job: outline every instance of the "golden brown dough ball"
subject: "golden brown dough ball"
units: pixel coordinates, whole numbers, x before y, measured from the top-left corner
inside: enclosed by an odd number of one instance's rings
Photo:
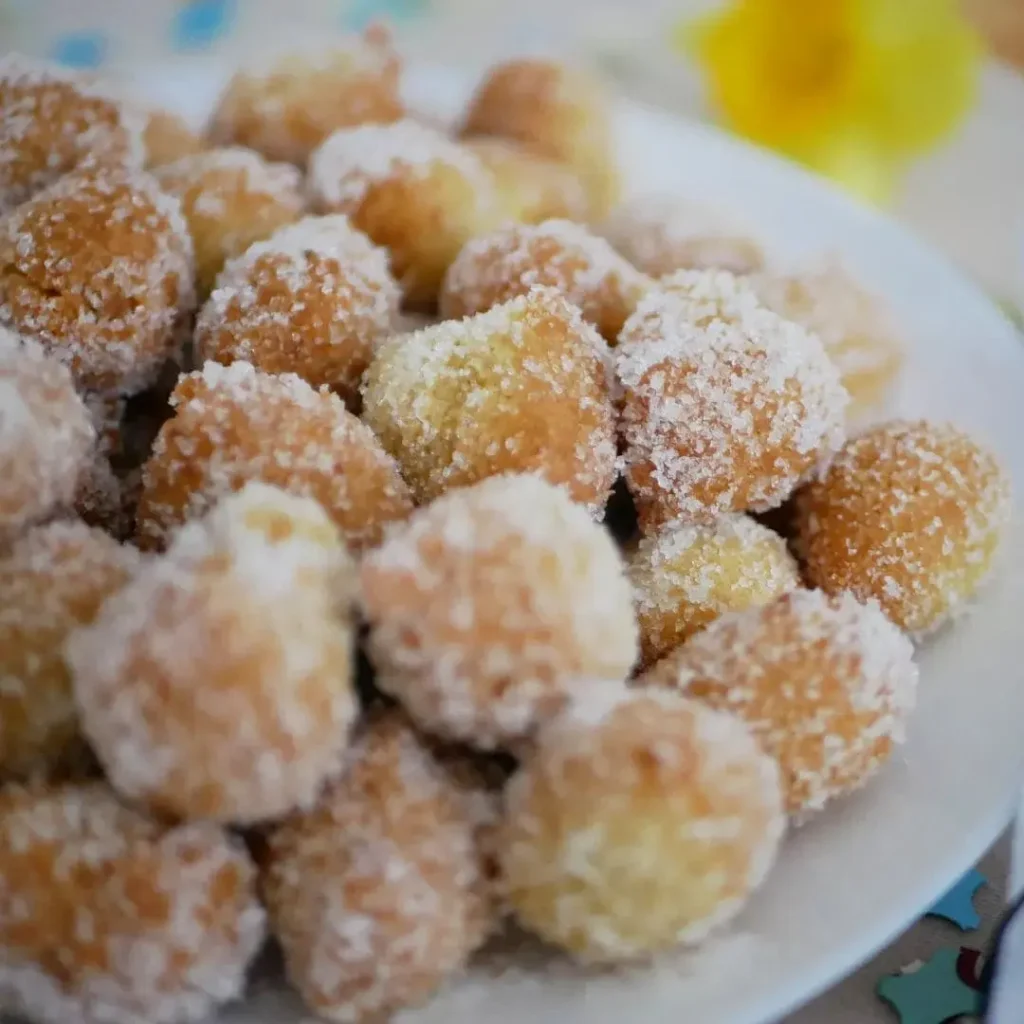
[[[359,383],[378,346],[395,331],[400,292],[389,270],[387,254],[352,227],[343,215],[306,218],[281,230],[228,264],[218,282],[218,287],[199,314],[194,341],[198,358],[228,364],[240,358],[269,373],[293,372],[315,387],[326,385],[335,391],[352,407],[359,405]]]
[[[244,824],[277,818],[295,808],[312,806],[324,781],[339,771],[357,706],[352,680],[353,632],[350,609],[354,596],[355,569],[334,526],[317,503],[256,483],[225,499],[204,518],[181,529],[166,554],[143,566],[129,585],[105,604],[92,625],[74,634],[67,648],[83,730],[116,790],[161,814]]]
[[[372,722],[356,745],[344,777],[328,789],[317,809],[286,822],[270,839],[263,889],[274,933],[283,948],[288,976],[312,1011],[325,1020],[343,1022],[386,1020],[402,1009],[423,1004],[443,982],[461,969],[489,932],[491,917],[474,841],[474,824],[455,788],[399,716],[393,714]]]
[[[623,330],[614,356],[624,395],[621,429],[626,443],[626,477],[645,532],[674,520],[708,523],[731,511],[764,511],[782,503],[800,480],[842,444],[847,396],[817,337],[763,307],[750,287],[726,271],[683,271],[646,295]]]
[[[82,74],[15,54],[0,55],[0,214],[12,209],[84,162],[92,160],[123,162],[142,165],[144,117],[119,99],[113,91]]]
[[[362,36],[352,38],[321,53],[288,54],[264,72],[249,70],[236,72],[219,102],[208,133],[217,145],[238,144],[252,148],[268,158],[303,165],[321,142],[337,129],[368,123],[386,123],[398,120],[404,113],[399,91],[400,60],[393,47],[389,33],[376,26]]]
[[[205,147],[203,140],[191,129],[181,117],[171,111],[160,109],[151,109],[146,112],[146,124],[143,136],[146,168],[155,168],[170,164],[178,160],[201,152]]]
[[[890,758],[896,745],[904,741],[907,721],[915,703],[918,675],[911,642],[889,621],[875,601],[863,605],[849,592],[830,597],[819,591],[796,590],[764,606],[724,615],[685,643],[638,680],[639,685],[667,686],[746,721],[765,751],[780,763],[787,810],[796,817],[822,808],[830,800],[862,786]]]
[[[205,298],[213,289],[216,278],[226,261],[243,253],[253,243],[268,237],[278,229],[299,219],[304,209],[300,172],[293,166],[281,163],[269,163],[254,151],[238,147],[206,150],[187,156],[154,172],[162,188],[179,198],[193,240],[197,288],[200,298]]]
[[[70,173],[0,220],[0,321],[42,342],[49,352],[68,365],[80,389],[131,394],[154,383],[164,363],[180,345],[179,318],[193,303],[191,243],[178,200],[163,193],[149,175],[121,167],[103,166]]]
[[[615,417],[606,365],[607,347],[596,331],[582,320],[578,310],[555,293],[538,290],[463,321],[442,323],[390,341],[380,349],[363,382],[364,418],[398,462],[419,504],[426,504],[450,488],[467,485],[502,472],[533,471],[566,489],[574,499],[600,514],[616,476]]]
[[[341,400],[325,389],[317,391],[293,374],[269,375],[240,360],[227,367],[208,362],[202,370],[182,377],[171,398],[176,413],[161,429],[143,473],[143,488],[137,517],[138,539],[143,546],[160,546],[174,528],[207,509],[220,498],[256,479],[296,494],[315,498],[333,519],[349,545],[357,550],[379,543],[387,523],[407,517],[413,504],[393,459],[384,452],[371,430],[345,409]]]
[[[849,441],[822,475],[798,492],[796,504],[797,543],[810,582],[831,593],[849,590],[862,600],[876,599],[892,620],[912,635],[926,635],[960,610],[991,570],[995,551],[1011,516],[1010,483],[996,459],[953,425],[924,422],[894,421],[874,427]]]
[[[467,148],[422,123],[407,119],[390,125],[368,125],[336,132],[310,158],[309,183],[314,207],[320,212],[347,214],[354,226],[390,252],[392,269],[411,307],[430,308],[435,304],[445,271],[469,239],[493,227],[501,213],[495,181],[480,159]]]
[[[581,309],[585,319],[596,326],[608,343],[614,344],[622,326],[652,282],[612,249],[607,242],[580,225],[562,220],[549,220],[537,226],[511,224],[467,243],[446,273],[440,297],[440,313],[447,319],[458,319],[484,311],[538,287],[552,288]]]
[[[590,219],[598,220],[604,217],[617,200],[620,186],[613,145],[610,102],[600,81],[585,73],[548,60],[510,60],[492,68],[477,89],[469,104],[462,129],[464,137],[495,136],[513,140],[525,145],[540,155],[568,165],[578,174],[589,197]]]
[[[199,823],[167,828],[120,804],[105,784],[94,784],[26,789],[12,786],[0,792],[0,889],[12,895],[0,904],[0,959],[3,963],[5,1008],[42,1024],[109,1021],[170,1024],[207,1019],[219,1006],[239,998],[245,989],[247,969],[264,941],[265,915],[256,896],[256,871],[241,843],[211,824]]]
[[[71,503],[79,481],[90,460],[96,436],[89,411],[77,394],[67,368],[44,355],[40,347],[0,327],[0,548],[33,523],[38,522]]]
[[[672,524],[641,540],[628,559],[628,575],[634,590],[640,632],[643,664],[648,666],[725,612],[764,604],[801,583],[797,564],[782,538],[746,515],[729,514],[709,525]]]
[[[594,679],[623,679],[635,662],[637,635],[630,590],[619,553],[610,535],[559,489],[532,475],[506,475],[448,492],[391,533],[382,546],[364,558],[361,571],[362,599],[371,626],[370,655],[378,672],[376,685],[401,701],[417,724],[428,732],[486,749],[526,738],[574,697],[584,698]]]
[[[505,821],[497,840],[508,899],[522,924],[585,962],[617,962],[633,960],[704,939],[710,931],[734,917],[771,869],[785,825],[777,766],[759,747],[742,721],[667,692],[630,692],[619,683],[583,699],[541,733],[536,748],[510,782],[505,794]]]

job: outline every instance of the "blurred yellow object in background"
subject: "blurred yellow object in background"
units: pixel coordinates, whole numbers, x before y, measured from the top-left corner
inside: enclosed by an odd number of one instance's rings
[[[782,152],[831,177],[874,202],[885,200],[907,159],[933,146],[953,129],[972,105],[982,47],[955,0],[732,0],[723,9],[700,20],[683,22],[676,28],[675,44],[700,63],[711,99],[726,126],[749,139]]]

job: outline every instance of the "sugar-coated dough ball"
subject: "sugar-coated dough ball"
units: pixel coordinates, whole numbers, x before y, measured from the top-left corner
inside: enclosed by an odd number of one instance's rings
[[[15,54],[0,55],[0,214],[20,204],[79,165],[90,160],[110,160],[140,165],[143,158],[142,135],[146,119],[118,98],[112,90],[80,73]]]
[[[501,472],[533,471],[566,488],[573,498],[598,513],[603,509],[617,473],[615,423],[605,343],[574,307],[553,292],[538,290],[465,320],[446,322],[392,340],[382,347],[363,380],[364,418],[397,461],[419,504],[425,504],[451,488],[470,484]]]
[[[785,825],[778,769],[739,719],[662,691],[633,692],[612,685],[583,698],[540,734],[537,746],[505,789],[505,819],[497,841],[508,899],[520,923],[584,961],[615,962],[631,960],[704,939],[711,930],[734,917],[771,869]]]
[[[520,142],[541,155],[568,165],[578,174],[589,197],[590,219],[601,219],[618,199],[619,175],[615,159],[611,122],[611,106],[601,82],[585,72],[549,60],[521,59],[498,64],[490,70],[470,101],[462,129],[464,137],[495,136]]]
[[[863,605],[849,592],[830,597],[821,591],[795,590],[764,606],[727,614],[675,650],[638,681],[639,685],[667,686],[746,721],[765,751],[780,764],[787,811],[798,816],[821,809],[828,801],[862,786],[888,759],[905,736],[907,721],[914,706],[918,679],[912,644],[873,601]]]
[[[165,815],[243,823],[272,819],[314,802],[325,779],[338,772],[357,707],[352,678],[353,628],[350,617],[355,569],[336,530],[316,502],[253,483],[180,531],[166,554],[144,565],[128,585],[106,603],[92,625],[74,634],[67,649],[84,731],[115,789]]]
[[[445,272],[467,241],[494,226],[501,212],[495,181],[478,155],[440,132],[410,118],[390,125],[368,125],[334,132],[312,156],[309,171],[309,184],[314,206],[318,211],[343,213],[375,242],[389,250],[393,272],[402,286],[406,301],[411,307],[433,307]]]
[[[10,787],[0,791],[0,892],[0,993],[5,1009],[41,1024],[181,1024],[208,1020],[219,1006],[241,997],[249,965],[263,944],[266,917],[256,896],[256,871],[241,843],[210,823],[196,823],[167,828],[120,804],[105,784],[95,783],[45,788]]]
[[[51,353],[69,366],[79,388],[103,392],[135,393],[154,383],[163,365],[179,344],[178,320],[193,303],[191,242],[178,200],[162,192],[150,175],[118,166],[106,165],[70,173],[0,220],[0,322],[39,340]]]
[[[315,148],[336,129],[367,123],[387,123],[401,118],[403,109],[399,93],[400,62],[387,32],[376,27],[321,52],[286,55],[265,71],[243,70],[235,74],[220,100],[209,129],[211,138],[219,145],[238,144],[257,150],[269,159],[304,165]]]
[[[149,168],[157,168],[198,153],[205,148],[204,142],[187,124],[180,116],[168,110],[156,108],[146,111],[146,121],[143,138],[145,166]]]
[[[162,426],[144,470],[137,520],[139,542],[148,547],[162,545],[171,531],[249,481],[259,480],[317,500],[334,520],[349,546],[357,550],[379,542],[388,523],[408,516],[413,501],[393,459],[384,452],[371,430],[345,408],[341,400],[326,389],[315,390],[294,374],[267,375],[242,360],[225,367],[209,361],[201,370],[182,377],[170,399],[176,414]]]
[[[389,270],[387,254],[354,228],[342,214],[307,218],[280,230],[228,264],[218,281],[217,288],[198,316],[195,335],[196,357],[228,364],[240,358],[269,373],[293,372],[314,386],[328,385],[352,406],[359,403],[359,383],[378,346],[396,329],[400,291]]]
[[[596,678],[625,678],[636,658],[637,634],[629,587],[619,553],[610,535],[559,489],[532,475],[506,475],[451,491],[417,513],[362,562],[362,601],[371,625],[370,650],[380,688],[399,699],[422,729],[487,749],[526,737]]]
[[[0,778],[45,776],[63,769],[80,750],[78,721],[67,664],[64,657],[64,643],[73,630],[92,621],[104,601],[128,582],[138,565],[138,553],[82,522],[58,521],[29,530],[0,560]]]
[[[622,255],[647,274],[657,278],[685,269],[723,269],[739,275],[761,270],[764,258],[760,247],[728,214],[700,203],[683,201],[674,195],[646,195],[616,207],[600,231]]]
[[[89,411],[76,392],[67,368],[44,355],[38,344],[27,342],[0,326],[0,547],[34,522],[38,522],[72,501],[78,482],[89,461],[96,437]]]
[[[799,569],[782,538],[746,515],[728,514],[708,525],[671,524],[641,540],[628,559],[628,575],[634,590],[644,664],[649,665],[727,611],[765,604],[780,594],[799,586]]]
[[[424,1003],[445,980],[460,970],[489,932],[491,917],[474,840],[474,824],[456,790],[401,718],[393,713],[371,723],[354,748],[345,775],[328,789],[318,807],[285,823],[270,839],[263,889],[275,935],[283,949],[288,976],[312,1011],[321,1019],[348,1024],[384,1020],[403,1009]]]
[[[448,319],[458,319],[487,310],[538,287],[552,288],[581,309],[585,319],[596,327],[609,343],[614,343],[623,325],[652,282],[612,249],[608,243],[582,226],[565,220],[549,220],[536,226],[511,224],[467,243],[446,274],[439,302],[441,314]]]
[[[200,297],[207,297],[226,261],[245,252],[251,244],[269,236],[278,229],[297,220],[302,214],[304,206],[300,172],[290,164],[266,162],[257,152],[240,147],[209,150],[186,156],[153,172],[162,188],[180,199],[193,241],[197,287]]]
[[[682,271],[648,293],[622,331],[615,364],[624,392],[621,428],[626,444],[626,477],[645,531],[672,520],[709,522],[730,511],[764,511],[782,503],[798,482],[842,445],[847,395],[817,336],[763,307],[751,288],[726,271]]]
[[[997,460],[967,435],[951,425],[925,422],[894,421],[876,426],[850,440],[823,473],[798,493],[796,504],[797,542],[810,582],[831,593],[849,590],[863,600],[875,598],[890,618],[910,634],[924,635],[941,625],[972,596],[992,568],[994,556],[1012,511],[1009,479]]]

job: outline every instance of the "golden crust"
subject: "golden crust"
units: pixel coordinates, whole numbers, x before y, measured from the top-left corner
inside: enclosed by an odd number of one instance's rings
[[[143,135],[143,143],[145,151],[145,167],[150,168],[158,168],[172,163],[180,159],[197,154],[205,148],[205,143],[185,122],[182,118],[170,111],[161,109],[152,109],[147,112],[146,126]]]

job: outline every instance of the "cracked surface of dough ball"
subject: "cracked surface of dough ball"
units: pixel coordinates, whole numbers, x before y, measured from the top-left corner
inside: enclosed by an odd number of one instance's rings
[[[612,135],[611,104],[601,82],[585,72],[549,60],[525,59],[504,62],[491,68],[471,99],[462,128],[464,137],[491,136],[515,140],[541,155],[568,165],[578,174],[588,194],[590,219],[596,220],[604,217],[618,199],[620,185]]]
[[[574,499],[598,514],[603,509],[617,474],[615,419],[607,362],[607,347],[594,328],[584,322],[578,310],[555,293],[538,290],[465,320],[446,322],[392,340],[382,347],[363,380],[364,418],[397,461],[419,504],[425,504],[451,488],[467,485],[503,472],[534,471],[566,489]]]
[[[683,271],[646,295],[624,328],[614,356],[624,395],[621,429],[626,445],[626,477],[645,532],[672,520],[707,523],[730,511],[765,511],[784,502],[796,485],[843,444],[847,396],[836,371],[816,336],[762,306],[751,288],[726,271]]]
[[[851,439],[822,474],[796,494],[796,543],[809,581],[831,593],[848,590],[863,600],[875,598],[892,621],[911,634],[919,637],[934,630],[962,608],[989,574],[998,544],[1011,518],[1010,480],[996,459],[966,434],[949,424],[896,420],[874,427]]]
[[[182,377],[170,400],[176,414],[162,426],[145,469],[137,519],[138,541],[145,547],[160,546],[177,526],[208,509],[215,501],[255,479],[317,500],[334,520],[350,547],[359,550],[379,542],[388,523],[408,516],[413,503],[394,460],[382,449],[371,429],[346,410],[340,399],[325,389],[316,391],[294,374],[270,375],[241,360],[226,367],[208,361],[202,370]]]
[[[352,227],[343,215],[306,218],[275,233],[227,265],[212,296],[200,312],[196,325],[195,345],[198,358],[228,364],[240,358],[269,373],[293,372],[314,386],[330,386],[352,407],[359,407],[359,383],[377,348],[397,328],[400,291],[389,270],[387,254]]]
[[[317,146],[335,130],[360,124],[393,122],[404,115],[399,90],[400,62],[387,32],[376,28],[322,52],[285,55],[265,71],[245,70],[236,73],[220,99],[208,132],[217,145],[239,144],[252,148],[271,160],[280,160],[303,166]]]
[[[420,122],[407,119],[388,125],[368,125],[336,132],[330,136],[310,159],[309,184],[314,207],[320,212],[346,214],[356,227],[389,251],[392,269],[410,306],[430,308],[435,304],[445,271],[468,240],[493,227],[501,213],[495,181],[478,156],[466,147]]]
[[[779,762],[788,812],[797,816],[821,809],[831,800],[860,787],[878,771],[905,737],[907,722],[915,702],[918,678],[911,641],[885,617],[877,603],[862,604],[849,592],[830,598],[821,591],[790,592],[767,605],[723,616],[666,657],[638,681],[638,685],[667,686],[746,721],[765,751]]]
[[[170,164],[178,160],[201,152],[205,147],[203,140],[193,131],[184,120],[172,111],[157,108],[147,110],[143,140],[146,168],[155,168]]]
[[[585,962],[628,962],[703,939],[715,928],[734,918],[773,865],[785,824],[777,765],[759,747],[743,721],[672,693],[627,690],[620,684],[581,700],[540,734],[537,745],[505,789],[505,819],[497,837],[508,900],[522,924]]]
[[[581,309],[584,318],[595,326],[609,343],[614,344],[623,325],[652,282],[612,249],[608,243],[582,226],[563,220],[549,220],[536,226],[513,224],[469,241],[449,268],[440,294],[440,312],[447,319],[462,319],[529,292],[536,287],[552,288]]]
[[[270,839],[263,889],[274,933],[282,945],[289,977],[311,1009],[323,1019],[340,1022],[377,1021],[426,1001],[445,980],[460,970],[489,932],[491,918],[474,838],[474,823],[457,791],[400,717],[392,714],[372,722],[356,744],[345,775],[328,789],[318,807],[285,823]]]
[[[248,966],[262,945],[266,918],[256,896],[256,871],[240,842],[213,825],[199,822],[167,829],[121,804],[103,783],[44,788],[10,787],[0,792],[0,889],[12,895],[0,902],[0,995],[6,1008],[43,1024],[85,1024],[104,1020],[121,1024],[180,1024],[207,1020],[217,1007],[242,996]]]
[[[111,160],[141,166],[143,155],[142,135],[146,119],[118,98],[114,91],[76,71],[15,54],[0,56],[0,214],[8,211],[88,160]]]
[[[729,514],[709,525],[670,525],[641,540],[626,562],[634,593],[640,630],[643,663],[648,666],[724,613],[766,603],[782,593],[800,585],[798,566],[782,538],[746,515]]]
[[[625,678],[637,656],[637,629],[622,560],[611,536],[557,488],[532,475],[506,475],[448,492],[391,533],[383,545],[364,559],[361,570],[362,600],[371,626],[370,649],[379,687],[401,701],[417,724],[426,731],[487,749],[527,737],[575,696],[585,696],[594,679]]]
[[[0,322],[40,341],[49,353],[68,365],[79,388],[101,392],[135,393],[154,383],[162,367],[180,344],[179,319],[193,304],[192,245],[178,200],[162,192],[153,178],[143,172],[115,166],[102,166],[70,173],[0,220]]]
[[[245,252],[251,244],[266,238],[278,229],[299,219],[304,209],[300,171],[288,164],[267,162],[256,152],[239,146],[197,152],[155,170],[154,174],[163,189],[179,198],[193,242],[197,288],[201,299],[209,295],[225,262]]]
[[[179,532],[167,552],[144,565],[129,584],[105,604],[92,624],[73,635],[67,649],[83,730],[116,790],[160,814],[244,824],[277,818],[296,807],[311,807],[324,781],[339,771],[357,706],[353,685],[353,631],[350,606],[354,598],[355,569],[333,524],[316,502],[252,483]]]

